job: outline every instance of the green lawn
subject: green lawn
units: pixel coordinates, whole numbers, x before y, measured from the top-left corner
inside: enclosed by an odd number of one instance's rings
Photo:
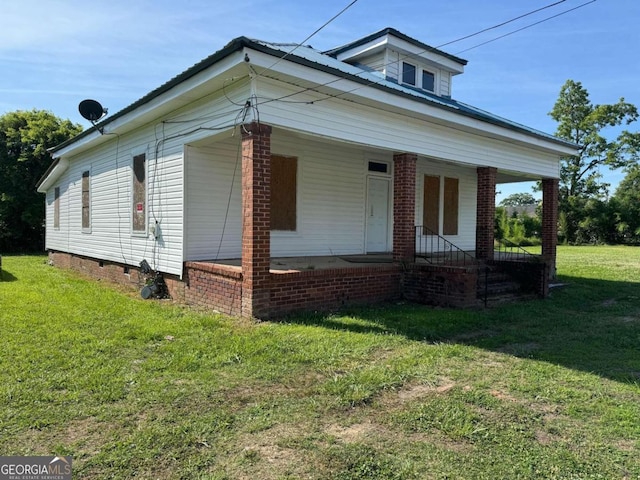
[[[558,260],[559,279],[568,285],[554,290],[551,298],[473,311],[434,309],[406,304],[350,310],[339,315],[293,316],[286,321],[254,323],[193,311],[167,302],[145,301],[132,293],[47,266],[44,257],[4,257],[0,296],[0,453],[4,455],[73,455],[75,478],[208,479],[423,479],[640,479],[640,247],[559,247]]]

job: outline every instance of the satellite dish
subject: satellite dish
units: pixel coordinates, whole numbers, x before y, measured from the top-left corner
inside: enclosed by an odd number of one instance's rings
[[[104,109],[100,103],[91,99],[87,99],[80,102],[78,109],[81,115],[86,119],[95,124],[96,121],[100,120],[103,116],[107,114],[107,109]]]

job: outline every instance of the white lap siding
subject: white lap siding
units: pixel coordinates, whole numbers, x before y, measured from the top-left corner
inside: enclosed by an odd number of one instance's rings
[[[295,232],[272,231],[271,256],[304,256],[364,253],[364,215],[366,176],[365,152],[350,145],[319,141],[310,136],[302,138],[274,128],[271,140],[272,154],[297,157],[297,215]],[[187,186],[186,191],[187,207],[186,256],[188,260],[224,258],[238,258],[241,254],[241,173],[238,156],[238,139],[216,143],[209,147],[188,147],[186,158]],[[235,180],[231,189],[234,168]]]
[[[435,161],[423,158],[419,158],[417,165],[416,194],[416,225],[423,225],[424,199],[424,175],[436,176],[441,179],[445,177],[455,178],[459,180],[458,215],[458,235],[446,235],[446,239],[464,250],[475,250],[477,192],[477,178],[476,169],[467,167]],[[440,196],[440,228],[442,226],[444,204],[442,203],[443,185],[441,181]]]
[[[145,258],[155,268],[165,272],[182,274],[182,157],[181,146],[174,145],[164,149],[161,159],[155,160],[155,142],[149,142],[149,132],[143,130],[133,135],[128,135],[118,142],[114,140],[77,158],[71,158],[69,167],[47,193],[47,233],[46,248],[136,266]],[[147,166],[147,224],[161,233],[157,241],[149,230],[148,234],[132,234],[132,155],[145,153]],[[82,173],[90,171],[90,229],[82,229]],[[53,199],[55,186],[60,187],[60,228],[53,228]]]

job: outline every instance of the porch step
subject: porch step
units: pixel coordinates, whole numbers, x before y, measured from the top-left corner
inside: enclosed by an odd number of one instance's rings
[[[518,300],[524,297],[521,291],[521,285],[508,274],[495,268],[490,268],[489,272],[480,274],[478,280],[477,297],[484,304],[486,295],[486,305],[494,305]]]

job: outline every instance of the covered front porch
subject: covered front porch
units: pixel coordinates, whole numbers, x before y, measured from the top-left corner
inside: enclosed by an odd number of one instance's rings
[[[237,226],[242,253],[229,260],[203,256],[185,261],[186,294],[187,302],[209,306],[237,316],[264,318],[297,310],[328,310],[352,303],[369,303],[403,298],[437,305],[470,306],[477,304],[479,284],[485,268],[505,262],[494,251],[495,192],[499,174],[497,168],[430,161],[414,153],[389,153],[388,170],[381,176],[367,168],[366,155],[359,162],[364,171],[351,167],[351,184],[333,176],[352,195],[353,203],[345,203],[333,197],[329,176],[322,192],[314,181],[319,164],[305,163],[307,152],[300,149],[294,165],[304,172],[286,181],[300,194],[290,198],[298,210],[273,218],[272,202],[277,201],[272,190],[273,159],[271,126],[254,122],[243,127],[239,195],[241,225]],[[555,234],[557,199],[557,179],[543,179],[544,221],[542,254],[533,262],[516,262],[545,264],[545,272],[552,272],[555,259]],[[388,187],[388,222],[382,215],[383,248],[377,251],[367,236],[374,232],[368,224],[376,206],[367,187],[372,178],[385,180]],[[428,178],[438,178],[445,191],[437,196],[440,216],[434,231],[415,226],[427,218]],[[336,236],[342,238],[345,249],[322,254],[323,236],[329,246]],[[445,259],[454,246],[473,261],[461,263]],[[294,150],[307,143],[291,143],[278,129],[280,150]],[[434,238],[438,247],[427,255],[422,249],[427,240],[433,245]],[[322,144],[313,142],[313,155],[322,158]],[[345,224],[343,210],[347,210],[356,223]],[[546,295],[545,283],[536,281],[539,294]],[[451,178],[455,194],[452,201],[447,192]],[[455,203],[453,220],[445,216]],[[274,220],[285,226],[274,233]],[[333,151],[341,151],[335,143],[326,145]],[[275,154],[281,165],[288,158]],[[308,248],[310,255],[295,255]],[[462,242],[461,248],[452,243],[457,239]],[[323,210],[313,210],[320,201]],[[200,179],[205,169],[198,169]],[[203,190],[192,190],[195,196]]]

